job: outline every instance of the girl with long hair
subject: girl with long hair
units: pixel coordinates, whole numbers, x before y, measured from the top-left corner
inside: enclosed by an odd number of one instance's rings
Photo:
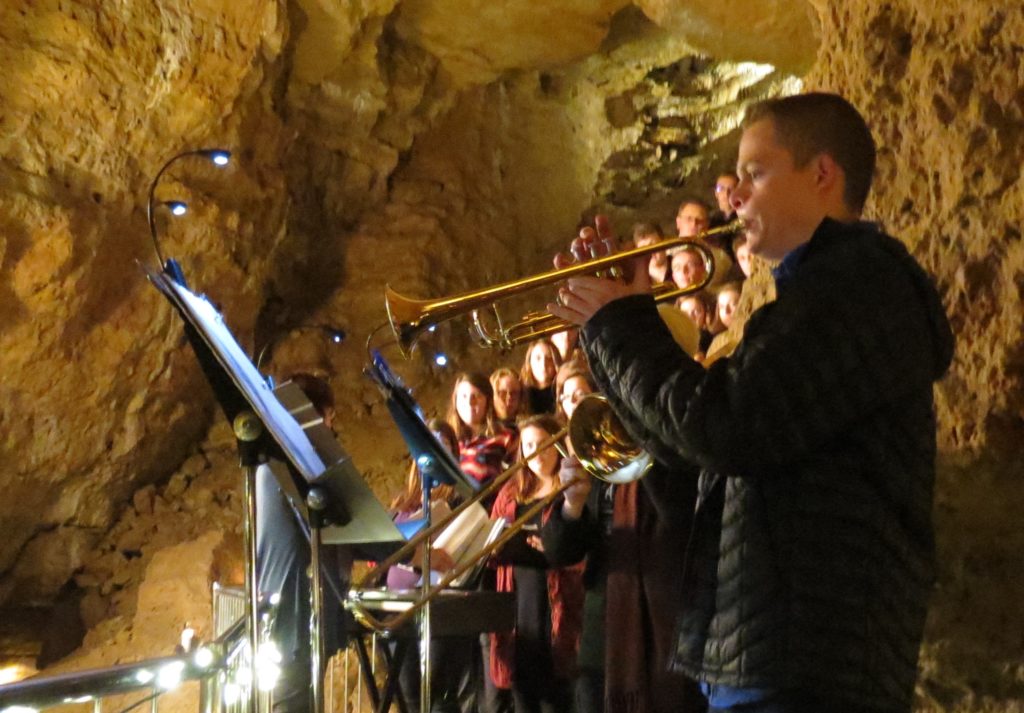
[[[523,402],[526,414],[550,414],[555,412],[556,402],[554,388],[555,375],[562,362],[559,352],[549,339],[542,338],[529,343],[520,374],[523,390]]]
[[[462,470],[484,486],[501,472],[514,457],[515,433],[502,428],[497,422],[493,406],[493,390],[487,377],[478,372],[464,372],[457,375],[453,389],[446,419],[457,437],[459,458]],[[484,506],[491,506],[489,501]]]
[[[516,626],[514,631],[491,634],[490,677],[498,689],[511,689],[516,713],[568,713],[572,707],[572,682],[575,676],[576,657],[582,625],[583,588],[581,564],[565,568],[550,568],[542,550],[537,532],[552,510],[550,506],[526,524],[527,537],[511,541],[496,558],[498,591],[514,592],[516,601]],[[538,451],[536,446],[561,430],[554,416],[544,414],[520,422],[519,458],[527,464],[499,492],[492,509],[492,518],[516,519],[538,501],[558,488],[561,457],[553,447]]]
[[[433,640],[431,646],[431,710],[440,713],[475,713],[477,706],[478,647],[476,637],[446,637]],[[390,508],[397,522],[421,516],[422,506],[422,476],[417,464],[412,462],[404,489],[392,502]],[[417,712],[420,708],[420,675],[416,644],[407,652],[401,662],[399,682],[409,710]],[[421,575],[414,565],[421,560],[417,553],[410,563],[392,566],[387,573],[387,588],[394,590],[406,590],[419,586]],[[458,454],[458,443],[454,431],[448,423],[440,419],[432,419],[426,424],[442,444],[453,454]],[[462,500],[451,485],[435,485],[431,489],[431,503],[444,502],[453,510]],[[436,572],[450,568],[451,564],[442,551],[433,550],[432,569]]]

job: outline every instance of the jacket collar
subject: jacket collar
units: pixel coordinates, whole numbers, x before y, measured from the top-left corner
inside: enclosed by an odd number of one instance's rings
[[[830,243],[835,239],[853,233],[867,231],[876,232],[880,229],[876,223],[864,221],[859,221],[852,223],[844,223],[826,216],[816,229],[809,240],[793,249],[771,270],[778,289],[784,288],[794,277],[807,256],[811,253]]]

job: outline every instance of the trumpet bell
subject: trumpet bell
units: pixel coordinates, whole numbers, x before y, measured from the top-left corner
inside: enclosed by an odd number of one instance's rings
[[[612,409],[606,397],[598,394],[590,394],[582,399],[576,406],[569,424],[569,438],[574,452],[586,470],[599,479],[610,484],[623,484],[635,481],[643,477],[653,465],[652,457],[633,441]]]

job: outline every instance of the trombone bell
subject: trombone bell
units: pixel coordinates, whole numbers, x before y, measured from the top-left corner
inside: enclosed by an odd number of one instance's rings
[[[574,452],[585,469],[595,477],[607,483],[620,484],[632,482],[643,477],[653,465],[652,457],[633,441],[612,409],[606,397],[599,394],[590,394],[583,398],[576,406],[569,424],[569,438]]]

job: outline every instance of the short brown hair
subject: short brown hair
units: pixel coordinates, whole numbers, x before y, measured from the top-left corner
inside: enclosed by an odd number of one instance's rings
[[[791,153],[797,168],[802,168],[817,155],[828,154],[842,168],[845,179],[844,201],[848,208],[859,215],[863,209],[869,192],[875,168],[876,150],[875,144],[865,120],[853,105],[839,95],[827,93],[809,93],[767,100],[754,105],[747,110],[742,127],[746,128],[763,119],[770,119],[773,123],[776,140]]]
[[[677,216],[687,206],[692,205],[696,206],[703,210],[706,215],[710,215],[710,210],[707,204],[703,201],[697,198],[686,198],[681,201],[677,209]]]
[[[632,233],[634,241],[635,240],[640,237],[653,234],[658,236],[659,238],[663,238],[664,234],[659,224],[655,222],[638,222],[633,225]]]

